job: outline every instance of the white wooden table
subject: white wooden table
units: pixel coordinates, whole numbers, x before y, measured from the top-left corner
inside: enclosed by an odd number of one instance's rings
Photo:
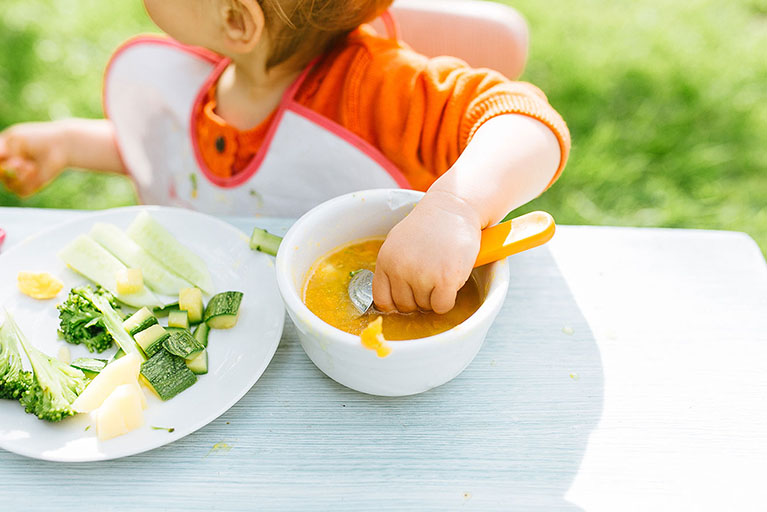
[[[507,302],[476,360],[454,381],[419,396],[395,399],[366,396],[342,387],[321,374],[306,357],[288,320],[280,347],[267,372],[236,406],[202,430],[166,447],[121,460],[81,465],[46,463],[0,451],[0,510],[201,510],[378,510],[580,510],[608,511],[709,510],[766,510],[767,502],[767,266],[754,241],[740,233],[647,229],[562,227],[548,245],[511,258],[512,282]],[[8,233],[6,248],[40,229],[83,213],[74,212],[0,208],[0,224]],[[228,220],[248,233],[255,224],[283,233],[289,221],[263,218]],[[224,442],[230,450],[213,449]]]

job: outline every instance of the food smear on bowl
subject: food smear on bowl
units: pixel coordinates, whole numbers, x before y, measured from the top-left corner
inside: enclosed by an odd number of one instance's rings
[[[322,320],[339,329],[355,335],[360,335],[378,316],[382,317],[382,337],[389,341],[408,340],[422,338],[445,332],[463,322],[481,306],[482,298],[475,280],[472,276],[458,293],[455,307],[447,314],[437,314],[431,311],[418,311],[411,313],[382,313],[372,308],[362,316],[358,313],[348,296],[348,286],[354,271],[361,269],[366,269],[374,272],[377,255],[384,241],[381,237],[355,241],[335,249],[317,260],[309,270],[304,282],[302,298],[307,307]]]
[[[383,317],[379,316],[365,328],[360,335],[361,342],[364,347],[371,350],[375,350],[377,355],[382,358],[388,356],[391,352],[391,347],[387,344],[382,332],[383,324]]]

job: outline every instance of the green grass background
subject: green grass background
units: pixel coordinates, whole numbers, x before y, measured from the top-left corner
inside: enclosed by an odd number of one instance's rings
[[[569,123],[574,142],[570,161],[562,178],[548,192],[522,210],[547,209],[561,224],[583,224],[728,229],[748,232],[767,250],[767,0],[579,0],[515,0],[507,2],[522,12],[531,26],[531,56],[523,78],[540,86]],[[99,117],[102,71],[113,48],[132,34],[154,30],[138,0],[126,2],[29,0],[4,0],[0,20],[0,129],[20,121],[53,119],[71,116]],[[130,182],[124,177],[70,170],[34,197],[22,201],[0,187],[0,205],[95,209],[132,204],[137,200]]]

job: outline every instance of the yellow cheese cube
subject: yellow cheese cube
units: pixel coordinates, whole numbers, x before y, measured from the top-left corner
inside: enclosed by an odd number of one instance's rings
[[[118,272],[116,276],[116,285],[118,294],[123,295],[128,295],[143,292],[144,286],[142,272],[140,269],[129,268]]]

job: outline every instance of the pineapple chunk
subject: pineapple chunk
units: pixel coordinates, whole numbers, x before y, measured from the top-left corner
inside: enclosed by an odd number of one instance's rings
[[[118,294],[127,295],[139,293],[143,291],[144,287],[143,278],[141,269],[128,268],[118,272],[116,276],[116,285]]]
[[[106,398],[101,406],[92,414],[97,428],[98,438],[103,441],[122,435],[138,428],[144,424],[142,400],[143,396],[137,382],[119,386]]]
[[[94,379],[78,397],[71,406],[77,413],[87,413],[99,408],[108,396],[118,387],[122,385],[136,383],[138,378],[142,361],[138,354],[128,354],[106,366]]]
[[[179,309],[187,312],[189,321],[190,323],[195,324],[202,321],[203,311],[203,302],[202,293],[199,288],[183,288],[179,294]]]

